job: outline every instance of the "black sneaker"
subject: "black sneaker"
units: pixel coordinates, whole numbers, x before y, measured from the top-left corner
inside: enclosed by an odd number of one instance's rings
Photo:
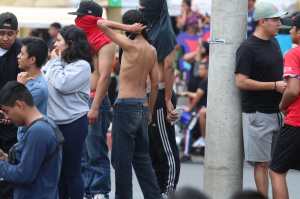
[[[183,155],[180,159],[180,160],[182,163],[185,162],[191,162],[192,160],[191,156],[189,155]]]

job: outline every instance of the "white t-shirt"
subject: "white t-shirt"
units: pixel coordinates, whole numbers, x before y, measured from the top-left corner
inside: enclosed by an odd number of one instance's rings
[[[2,57],[8,50],[1,48],[0,49],[0,57]]]

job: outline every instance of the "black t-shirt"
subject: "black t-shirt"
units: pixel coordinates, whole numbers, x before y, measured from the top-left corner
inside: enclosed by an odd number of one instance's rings
[[[196,92],[197,89],[200,81],[201,81],[201,78],[199,76],[199,64],[201,63],[197,62],[193,62],[192,64],[191,62],[192,67],[189,73],[189,79],[187,85],[187,90],[190,92]]]
[[[197,104],[197,107],[200,108],[204,106],[206,107],[207,105],[207,95],[208,79],[206,78],[202,80],[201,80],[198,85],[198,89],[201,89],[204,93],[204,94]]]
[[[168,11],[168,6],[166,0],[140,0],[140,4],[145,8],[141,10],[147,22],[147,26],[149,29],[148,34],[152,44],[157,50],[158,61],[161,62],[165,59],[165,57],[169,55],[176,46],[176,38]]]
[[[275,39],[267,40],[263,40],[256,37],[253,35],[243,42],[237,51],[236,56],[236,69],[235,73],[239,73],[247,76],[251,79],[258,81],[265,82],[273,82],[282,80],[283,70],[283,58],[278,44]],[[242,98],[242,111],[248,113],[256,112],[257,111],[265,113],[275,113],[279,111],[278,107],[281,99],[281,94],[275,91],[249,91],[241,90]]]

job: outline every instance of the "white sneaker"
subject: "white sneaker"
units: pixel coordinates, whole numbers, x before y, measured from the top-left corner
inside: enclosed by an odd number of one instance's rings
[[[86,195],[85,193],[85,197],[84,195],[83,199],[92,199],[92,196],[90,195]]]
[[[196,148],[199,147],[205,147],[205,141],[203,137],[198,138],[193,144],[192,147]]]
[[[169,198],[167,193],[162,193],[161,195],[162,199],[168,199]]]
[[[107,131],[110,132],[112,131],[112,124],[111,122]]]
[[[97,194],[95,195],[94,195],[93,199],[109,199],[109,196],[107,195],[101,194]]]

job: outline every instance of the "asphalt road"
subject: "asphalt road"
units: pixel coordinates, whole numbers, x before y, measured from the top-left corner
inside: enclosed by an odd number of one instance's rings
[[[181,164],[181,173],[178,187],[189,186],[202,190],[203,188],[203,174],[204,170],[203,161],[201,157],[196,157],[192,163],[185,163]],[[287,178],[290,195],[290,199],[300,199],[300,172],[291,170],[289,173]],[[244,176],[243,183],[244,189],[255,189],[255,186],[252,173],[252,168],[249,164],[245,164],[244,169]],[[143,199],[143,196],[136,179],[134,176],[133,181],[133,199]],[[112,169],[112,188],[111,199],[115,198],[114,197],[114,174]],[[270,188],[270,199],[271,197],[271,186]]]

